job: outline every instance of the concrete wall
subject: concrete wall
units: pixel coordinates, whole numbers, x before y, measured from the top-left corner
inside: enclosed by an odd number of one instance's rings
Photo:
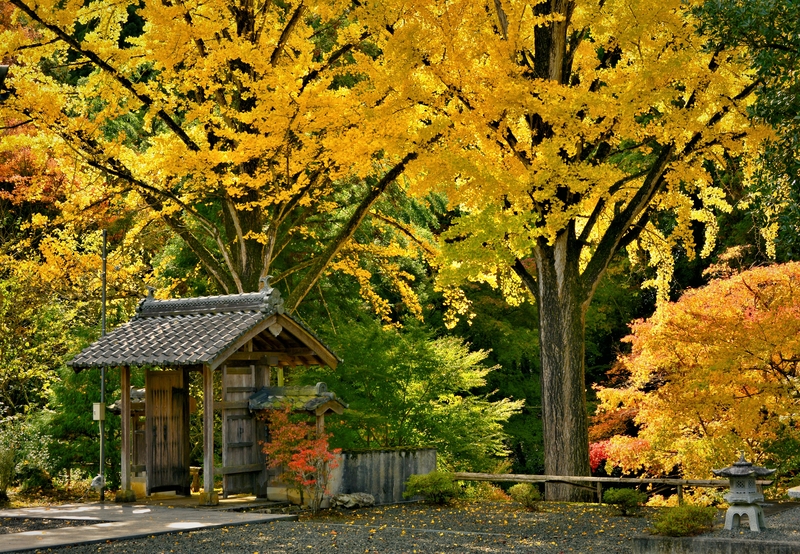
[[[339,456],[339,466],[333,470],[329,482],[330,494],[364,492],[374,496],[376,504],[390,504],[404,501],[405,481],[413,474],[426,474],[436,469],[436,450],[432,448],[425,449],[356,451],[344,451]]]
[[[795,554],[800,552],[797,542],[786,542],[773,540],[748,538],[744,539],[708,537],[671,537],[642,536],[633,538],[633,554]]]

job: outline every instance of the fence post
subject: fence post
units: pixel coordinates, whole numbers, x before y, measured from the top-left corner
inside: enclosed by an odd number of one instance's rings
[[[683,505],[683,485],[680,483],[677,487],[678,505]]]
[[[601,481],[597,481],[596,487],[598,502],[600,504],[602,504],[602,483]]]

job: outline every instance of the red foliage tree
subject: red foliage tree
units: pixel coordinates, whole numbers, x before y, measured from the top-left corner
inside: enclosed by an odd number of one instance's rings
[[[318,510],[325,495],[329,493],[327,485],[331,470],[337,468],[336,454],[340,453],[341,449],[329,450],[329,433],[317,433],[315,427],[306,421],[293,421],[291,417],[291,407],[287,405],[283,409],[269,410],[264,418],[269,426],[271,441],[260,441],[264,453],[268,455],[267,467],[272,468],[284,468],[283,479],[294,486],[300,492],[302,501],[304,493],[309,497],[309,506],[314,513]]]

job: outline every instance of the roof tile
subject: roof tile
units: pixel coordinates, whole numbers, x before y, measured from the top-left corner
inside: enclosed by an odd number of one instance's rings
[[[257,293],[172,300],[157,300],[149,297],[140,302],[136,316],[130,321],[104,336],[84,350],[67,364],[74,368],[126,365],[187,365],[211,362],[222,352],[262,321],[276,313],[283,313],[283,302],[277,289],[270,289]]]

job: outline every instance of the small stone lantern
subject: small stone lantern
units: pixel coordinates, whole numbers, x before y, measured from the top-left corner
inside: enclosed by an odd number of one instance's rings
[[[731,466],[720,470],[711,470],[716,476],[730,478],[730,492],[723,498],[731,504],[726,513],[724,529],[731,530],[735,527],[739,527],[741,515],[747,515],[751,531],[758,532],[766,528],[762,507],[755,503],[764,501],[764,496],[758,491],[755,479],[772,475],[777,470],[763,468],[746,461],[742,452],[740,459]]]

